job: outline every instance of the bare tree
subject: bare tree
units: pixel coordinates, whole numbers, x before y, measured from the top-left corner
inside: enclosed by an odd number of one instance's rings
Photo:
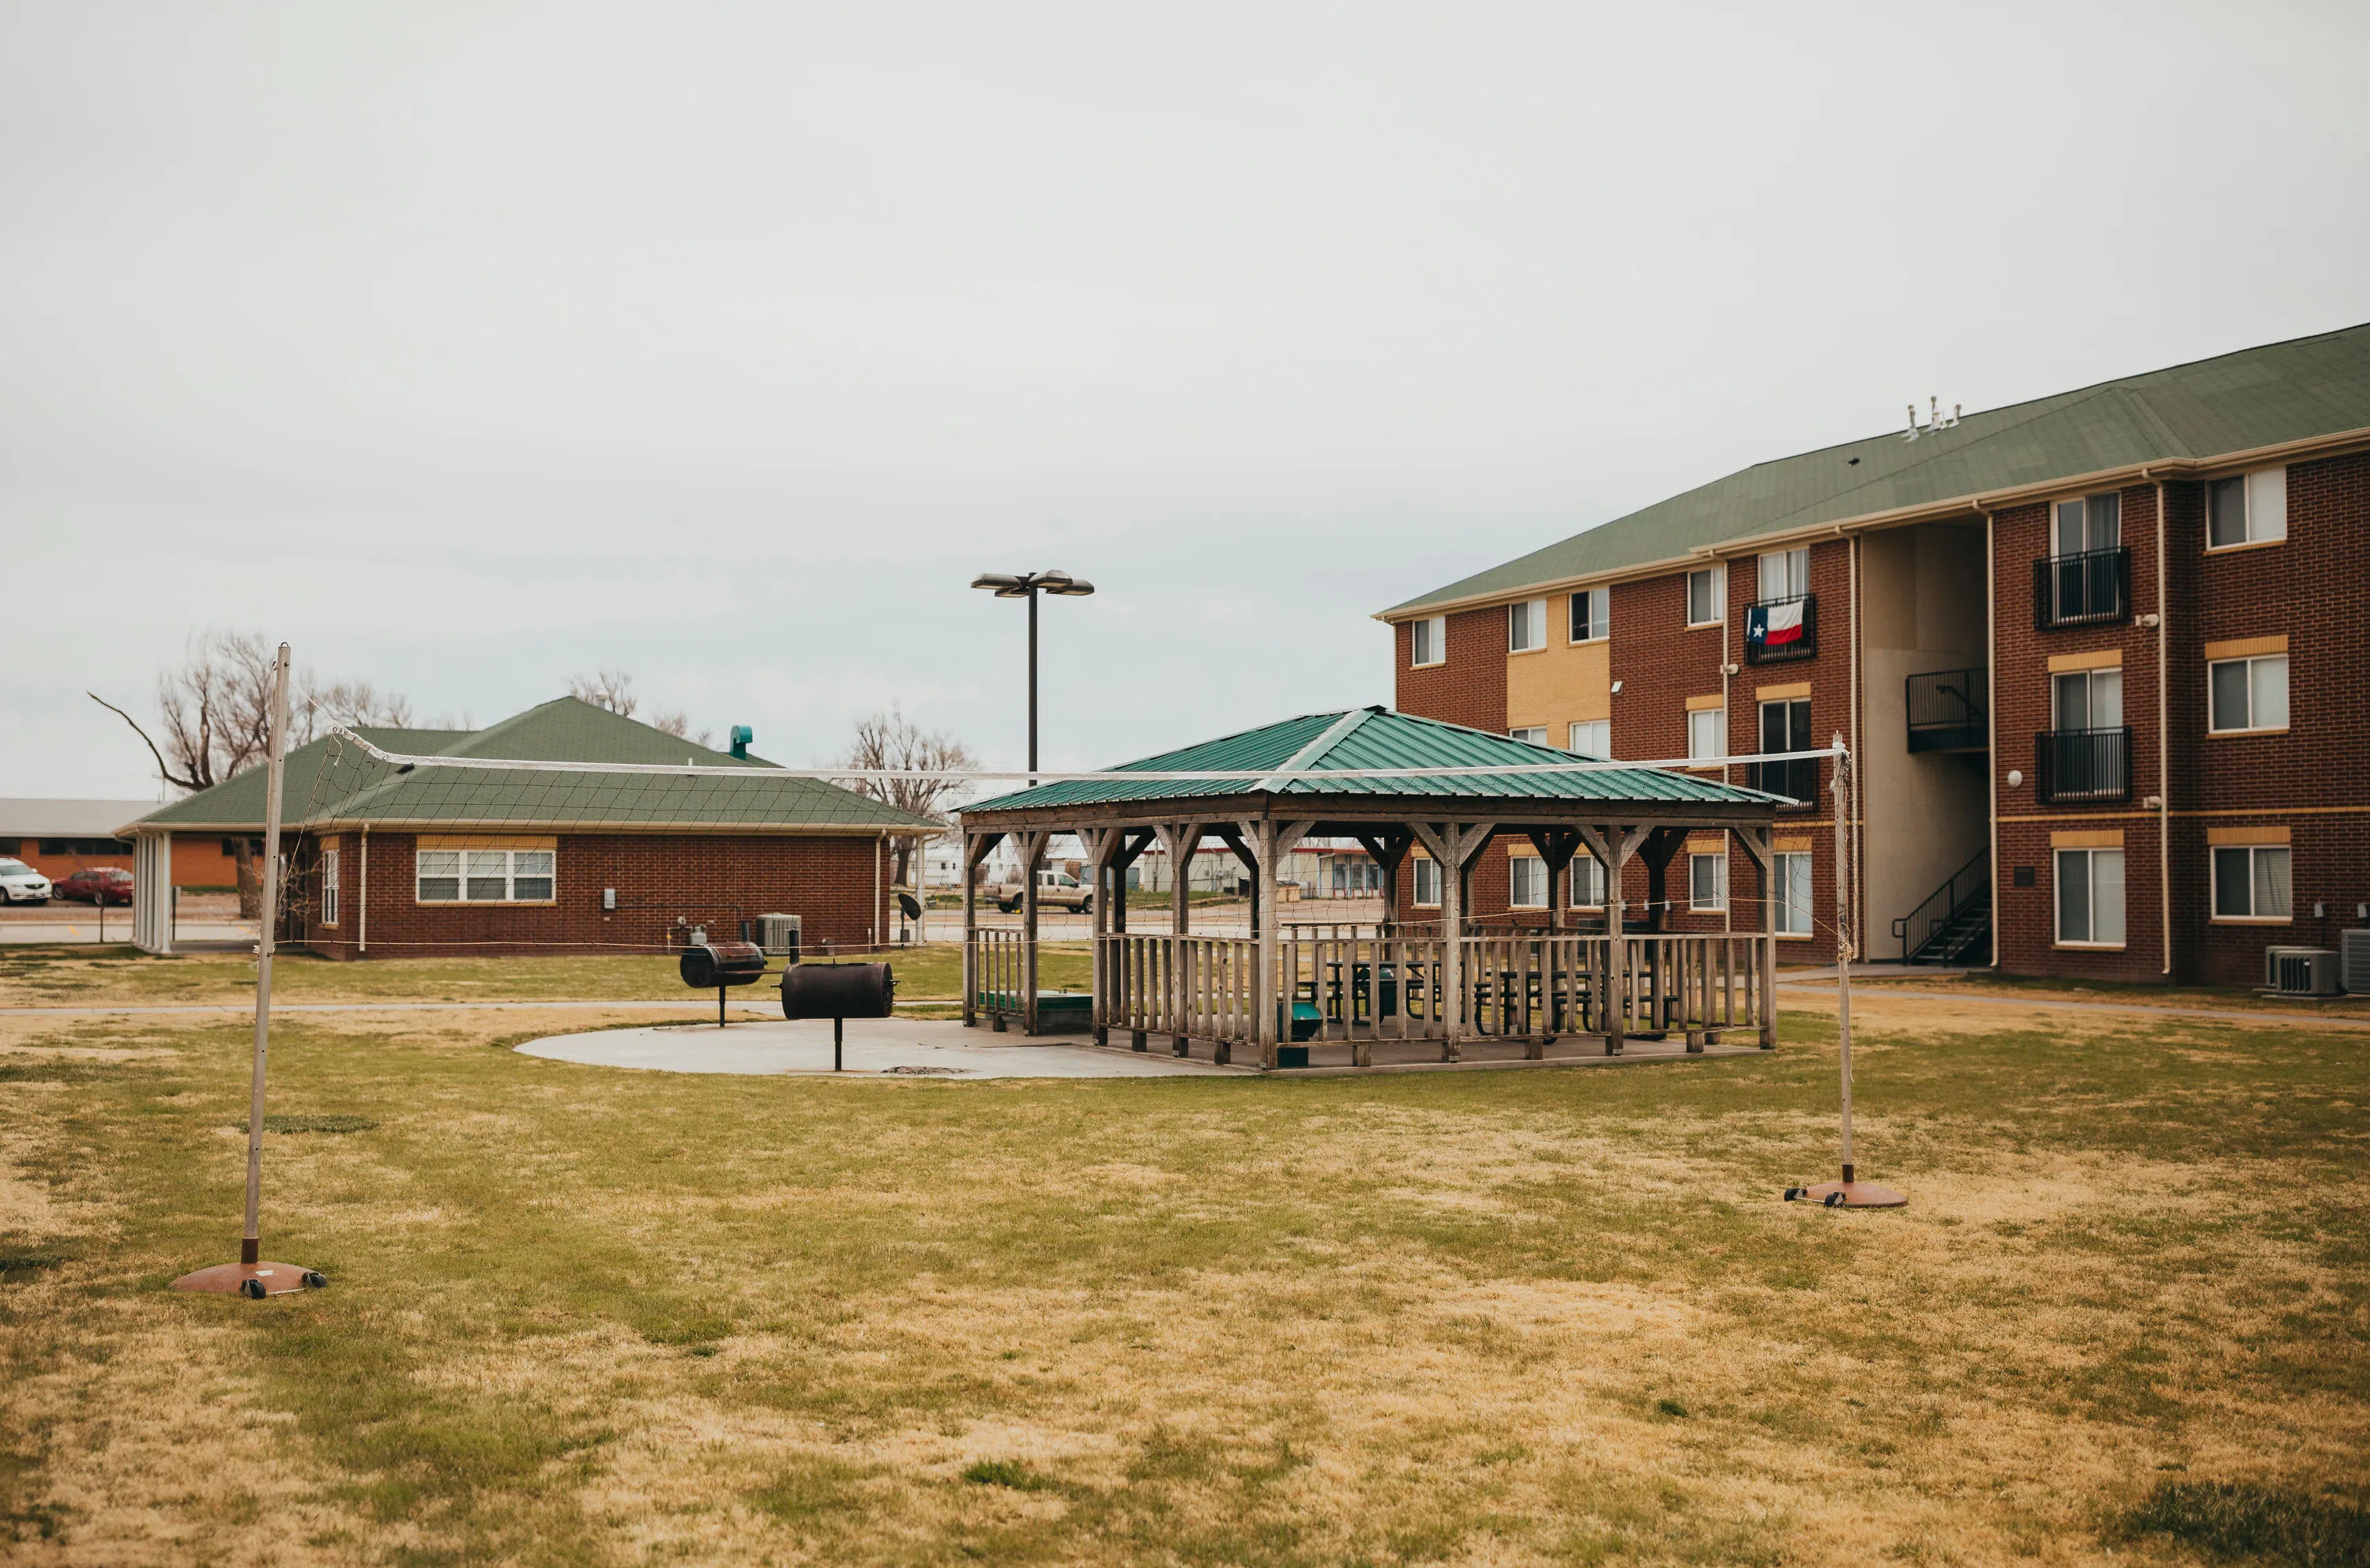
[[[869,769],[934,771],[971,769],[978,765],[968,746],[941,731],[926,732],[905,718],[894,705],[889,711],[873,713],[858,721],[851,749],[843,760],[847,767]],[[968,793],[968,782],[957,778],[856,780],[854,789],[905,811],[942,822]]]
[[[639,698],[632,691],[633,679],[629,674],[604,667],[591,674],[577,674],[569,678],[569,694],[579,699],[627,718],[633,717],[639,705]]]
[[[259,633],[216,630],[192,640],[181,666],[159,673],[156,694],[161,744],[127,710],[91,693],[91,698],[124,719],[151,752],[162,779],[190,792],[213,787],[263,761],[270,741],[271,693],[278,650]],[[408,700],[362,681],[319,682],[308,672],[292,672],[291,745],[306,744],[331,723],[408,724]],[[241,837],[233,842],[242,915],[256,917],[261,898],[252,844]]]

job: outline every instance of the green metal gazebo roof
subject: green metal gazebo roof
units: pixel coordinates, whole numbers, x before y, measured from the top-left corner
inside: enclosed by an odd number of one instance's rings
[[[1584,772],[1324,779],[1091,779],[1049,783],[962,807],[962,815],[1066,806],[1110,805],[1268,793],[1294,798],[1359,797],[1549,800],[1600,804],[1616,803],[1771,806],[1788,798],[1659,768],[1616,767]],[[1205,769],[1233,773],[1526,767],[1580,762],[1576,755],[1503,735],[1375,707],[1306,715],[1141,759],[1101,771],[1161,773]]]

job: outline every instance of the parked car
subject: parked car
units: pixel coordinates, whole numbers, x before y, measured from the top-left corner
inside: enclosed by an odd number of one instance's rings
[[[47,903],[52,895],[52,882],[47,878],[20,860],[11,858],[0,857],[0,903]]]
[[[133,900],[134,879],[132,872],[117,868],[86,868],[52,883],[52,894],[57,899],[93,903],[97,905],[131,905]]]
[[[1064,871],[1041,869],[1038,873],[1037,897],[1040,908],[1062,908],[1083,913],[1092,908],[1092,890]],[[1007,914],[1020,908],[1024,888],[1018,882],[986,884],[983,893]]]

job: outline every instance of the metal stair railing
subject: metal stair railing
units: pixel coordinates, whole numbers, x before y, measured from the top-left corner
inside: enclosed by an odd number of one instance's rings
[[[1917,962],[1917,957],[1978,898],[1988,894],[1993,882],[1989,848],[1980,851],[1908,915],[1894,918],[1892,930],[1901,945],[1901,962],[1905,964]]]

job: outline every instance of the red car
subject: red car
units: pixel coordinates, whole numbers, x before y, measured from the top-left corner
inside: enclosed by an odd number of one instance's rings
[[[134,879],[132,872],[117,868],[90,868],[76,871],[52,883],[52,895],[57,900],[88,902],[98,905],[131,905],[133,900]]]

